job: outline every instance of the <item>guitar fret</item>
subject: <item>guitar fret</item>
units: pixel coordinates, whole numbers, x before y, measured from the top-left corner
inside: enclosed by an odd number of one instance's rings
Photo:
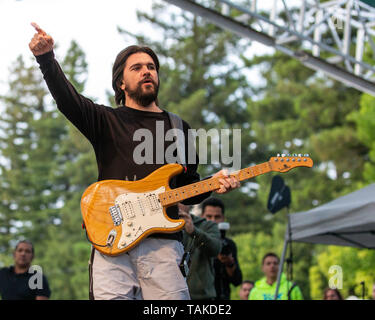
[[[188,196],[189,197],[191,197],[191,192],[189,187],[185,187],[186,193]]]
[[[218,189],[220,185],[218,178],[212,178],[205,180],[189,185],[170,190],[166,192],[166,196],[163,196],[162,201],[167,205],[179,202],[192,197],[197,196],[204,193]],[[231,175],[237,177],[240,182],[247,179],[256,177],[267,172],[273,171],[270,162],[266,162],[261,164],[256,165],[246,168],[240,170]]]
[[[255,169],[255,176],[259,176],[261,173],[261,171],[258,165],[256,165],[254,169]]]
[[[256,165],[255,168],[255,172],[258,177],[260,173],[260,169],[258,165]]]
[[[175,199],[173,193],[174,192],[169,192],[169,199],[173,199],[173,203]]]
[[[254,167],[255,176],[258,176],[259,174],[259,169],[257,165]]]

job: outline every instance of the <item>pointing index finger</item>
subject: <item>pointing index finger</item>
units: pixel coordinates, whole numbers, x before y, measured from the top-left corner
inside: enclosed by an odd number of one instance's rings
[[[41,29],[37,23],[33,22],[31,24],[36,30],[39,34],[45,35],[46,33]]]

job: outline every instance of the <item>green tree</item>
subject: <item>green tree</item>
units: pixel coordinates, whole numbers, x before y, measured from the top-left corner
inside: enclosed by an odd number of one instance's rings
[[[363,154],[366,150],[366,146],[357,138],[355,124],[347,117],[353,110],[358,108],[360,93],[353,89],[346,88],[343,84],[326,79],[317,77],[312,71],[303,66],[297,61],[278,53],[271,56],[257,57],[248,62],[248,66],[262,65],[264,78],[268,84],[259,90],[263,98],[257,101],[248,100],[248,108],[254,119],[253,126],[256,135],[263,145],[267,145],[270,154],[281,153],[295,153],[309,154],[314,162],[314,169],[297,169],[283,176],[292,191],[292,211],[304,210],[329,201],[340,195],[357,188],[354,183],[360,180],[364,163]],[[259,179],[261,183],[260,192],[261,197],[267,195],[263,186],[269,186],[269,177],[264,176]]]
[[[341,283],[336,280],[342,276],[342,287],[339,288],[345,299],[350,293],[354,289],[355,296],[362,297],[362,288],[360,284],[363,280],[366,286],[365,298],[370,299],[372,292],[372,285],[375,281],[375,273],[373,267],[375,260],[375,253],[373,250],[345,247],[329,246],[318,249],[320,253],[316,256],[315,263],[310,269],[311,297],[314,299],[323,299],[323,290],[331,284],[337,286]]]
[[[257,88],[258,100],[248,99],[248,113],[252,115],[252,128],[257,143],[266,150],[269,156],[279,153],[289,154],[309,154],[315,163],[313,168],[297,168],[282,176],[291,190],[291,212],[304,211],[327,202],[356,189],[361,182],[367,147],[357,136],[355,123],[349,116],[354,110],[358,110],[359,102],[361,93],[340,83],[321,76],[304,66],[298,61],[277,52],[271,55],[255,57],[246,61],[246,65],[250,68],[256,67],[260,69],[266,84]],[[315,265],[314,252],[311,246],[298,244],[301,249],[295,252],[295,261],[299,266],[294,269],[305,298],[310,296],[310,292],[314,293],[314,289],[310,289],[310,285],[315,285],[309,280],[309,266]],[[272,175],[265,175],[258,178],[259,188],[257,195],[265,208],[269,191]],[[279,213],[271,219],[276,223],[281,223],[286,226],[285,215]],[[263,209],[265,215],[267,210]]]
[[[17,239],[28,238],[34,243],[36,254],[35,264],[41,265],[49,280],[52,291],[52,299],[88,299],[88,275],[87,271],[90,247],[81,228],[80,197],[86,187],[96,180],[97,172],[94,154],[91,146],[76,129],[59,112],[46,89],[42,76],[34,61],[32,67],[26,67],[21,56],[12,67],[8,94],[1,98],[6,109],[0,120],[2,134],[0,139],[2,160],[0,184],[1,188],[0,216],[1,222],[1,254],[7,264],[11,263],[11,252]],[[63,70],[78,91],[83,91],[87,72],[87,66],[84,53],[73,40],[62,65]]]
[[[9,90],[5,96],[1,98],[5,109],[0,118],[0,129],[2,133],[0,140],[1,148],[0,154],[2,159],[0,168],[1,172],[0,185],[1,200],[0,205],[1,232],[2,236],[0,245],[2,252],[9,254],[16,240],[20,237],[30,238],[37,242],[42,241],[45,236],[45,228],[50,224],[54,224],[59,216],[59,211],[57,207],[58,195],[52,191],[54,187],[51,180],[56,165],[54,161],[58,151],[58,142],[66,135],[66,129],[63,125],[56,111],[46,103],[47,90],[41,85],[43,79],[35,66],[27,67],[20,56],[10,70]]]
[[[63,118],[64,124],[67,130],[67,137],[59,144],[59,152],[55,160],[56,166],[56,173],[53,180],[54,185],[58,186],[59,198],[61,205],[59,223],[48,228],[48,246],[44,253],[42,261],[51,278],[51,284],[54,299],[88,299],[88,262],[90,254],[90,246],[81,227],[82,221],[80,210],[80,198],[86,187],[97,180],[97,167],[92,146],[78,130],[59,113],[59,117]],[[85,54],[76,42],[72,41],[71,45],[62,63],[63,71],[78,92],[83,92],[87,74],[87,64],[85,60]]]
[[[365,163],[363,173],[363,177],[366,183],[373,183],[375,180],[375,113],[375,98],[372,96],[367,94],[363,94],[360,101],[360,110],[353,112],[348,118],[353,120],[357,126],[357,131],[358,139],[364,143],[368,147],[368,152],[364,153],[363,157],[366,162]]]
[[[241,268],[244,280],[256,281],[264,277],[262,270],[262,258],[266,253],[273,252],[277,254],[280,258],[283,250],[285,235],[285,225],[281,223],[275,223],[272,231],[272,235],[263,232],[251,233],[245,233],[234,236],[233,239],[236,243],[238,248],[238,258]],[[304,299],[309,299],[310,295],[309,288],[309,278],[304,276],[309,273],[309,267],[312,259],[310,253],[312,247],[310,245],[298,243],[292,243],[292,255],[293,259],[292,270],[292,280],[286,263],[283,267],[283,271],[292,281],[297,283],[303,292]],[[239,287],[232,287],[231,298],[235,300],[239,299]],[[289,245],[285,258],[289,258],[290,254],[290,247]]]

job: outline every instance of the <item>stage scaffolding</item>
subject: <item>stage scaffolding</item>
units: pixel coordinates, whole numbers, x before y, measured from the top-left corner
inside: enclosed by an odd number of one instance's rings
[[[228,30],[244,38],[253,40],[274,48],[298,60],[307,67],[324,73],[335,79],[359,90],[375,96],[375,67],[365,59],[375,60],[375,10],[370,1],[346,0],[338,0],[322,2],[318,0],[272,0],[262,1],[262,6],[255,0],[236,0],[231,1],[223,0],[210,1],[204,0],[163,0],[169,3],[202,17],[221,28]],[[264,3],[269,3],[265,9]]]

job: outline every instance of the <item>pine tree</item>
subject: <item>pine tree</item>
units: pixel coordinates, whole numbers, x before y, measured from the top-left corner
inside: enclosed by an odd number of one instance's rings
[[[375,139],[375,123],[374,119],[375,105],[375,98],[367,94],[363,94],[360,101],[360,109],[353,112],[348,118],[353,120],[356,124],[356,131],[358,139],[368,148],[368,152],[363,152],[362,157],[364,162],[363,179],[364,177],[363,185],[375,182]]]
[[[43,79],[35,66],[27,67],[20,56],[12,66],[8,93],[2,99],[5,109],[0,118],[0,123],[2,134],[0,139],[2,160],[1,167],[1,198],[0,209],[2,221],[1,238],[1,246],[3,251],[8,253],[14,242],[21,237],[30,238],[37,242],[42,240],[45,234],[43,230],[50,224],[54,224],[59,216],[58,207],[58,196],[52,192],[54,187],[50,180],[55,166],[54,160],[58,151],[57,142],[63,138],[66,133],[66,128],[61,124],[61,120],[54,109],[48,107],[46,100],[47,91],[41,84]]]
[[[252,127],[257,141],[261,147],[265,147],[269,154],[283,153],[309,154],[315,163],[313,168],[297,168],[286,174],[281,175],[285,182],[291,188],[291,200],[290,213],[307,210],[332,200],[339,196],[356,189],[362,178],[362,172],[365,160],[363,156],[366,152],[366,146],[358,139],[354,122],[349,118],[352,111],[358,109],[361,92],[346,87],[342,84],[318,75],[298,62],[280,53],[266,56],[256,57],[246,62],[249,67],[262,65],[262,74],[266,81],[266,85],[258,89],[259,100],[248,100],[248,111],[253,117]],[[314,268],[315,264],[314,252],[311,245],[294,244],[294,269],[295,279],[303,291],[305,298],[310,296],[310,286],[309,277],[310,267]],[[261,202],[266,204],[272,176],[263,176],[258,179],[260,187],[258,194]],[[274,224],[286,227],[287,223],[285,209],[273,216],[268,215]]]
[[[59,151],[55,159],[56,167],[53,183],[56,187],[61,203],[59,224],[50,226],[47,231],[49,240],[41,260],[51,278],[51,285],[53,292],[53,299],[88,299],[88,263],[91,247],[82,228],[82,218],[80,210],[80,199],[86,187],[97,180],[97,167],[92,146],[82,134],[68,121],[59,113],[64,125],[67,129],[67,138],[60,142]],[[61,64],[64,72],[78,92],[83,92],[87,74],[87,64],[85,60],[85,54],[76,42],[72,41],[70,48]]]
[[[80,198],[85,188],[97,179],[97,170],[92,147],[73,125],[71,125],[57,109],[45,85],[34,60],[32,67],[27,67],[20,56],[11,70],[11,76],[8,93],[2,99],[5,109],[0,121],[2,134],[0,139],[1,149],[1,175],[0,179],[1,195],[0,211],[1,227],[0,253],[6,264],[12,263],[10,256],[15,243],[19,238],[27,238],[33,242],[36,254],[33,264],[39,264],[47,276],[52,290],[52,299],[88,299],[88,279],[87,264],[89,257],[90,247],[81,228]],[[68,78],[79,91],[83,91],[87,72],[87,67],[84,54],[76,42],[72,42],[67,54],[61,65]]]

